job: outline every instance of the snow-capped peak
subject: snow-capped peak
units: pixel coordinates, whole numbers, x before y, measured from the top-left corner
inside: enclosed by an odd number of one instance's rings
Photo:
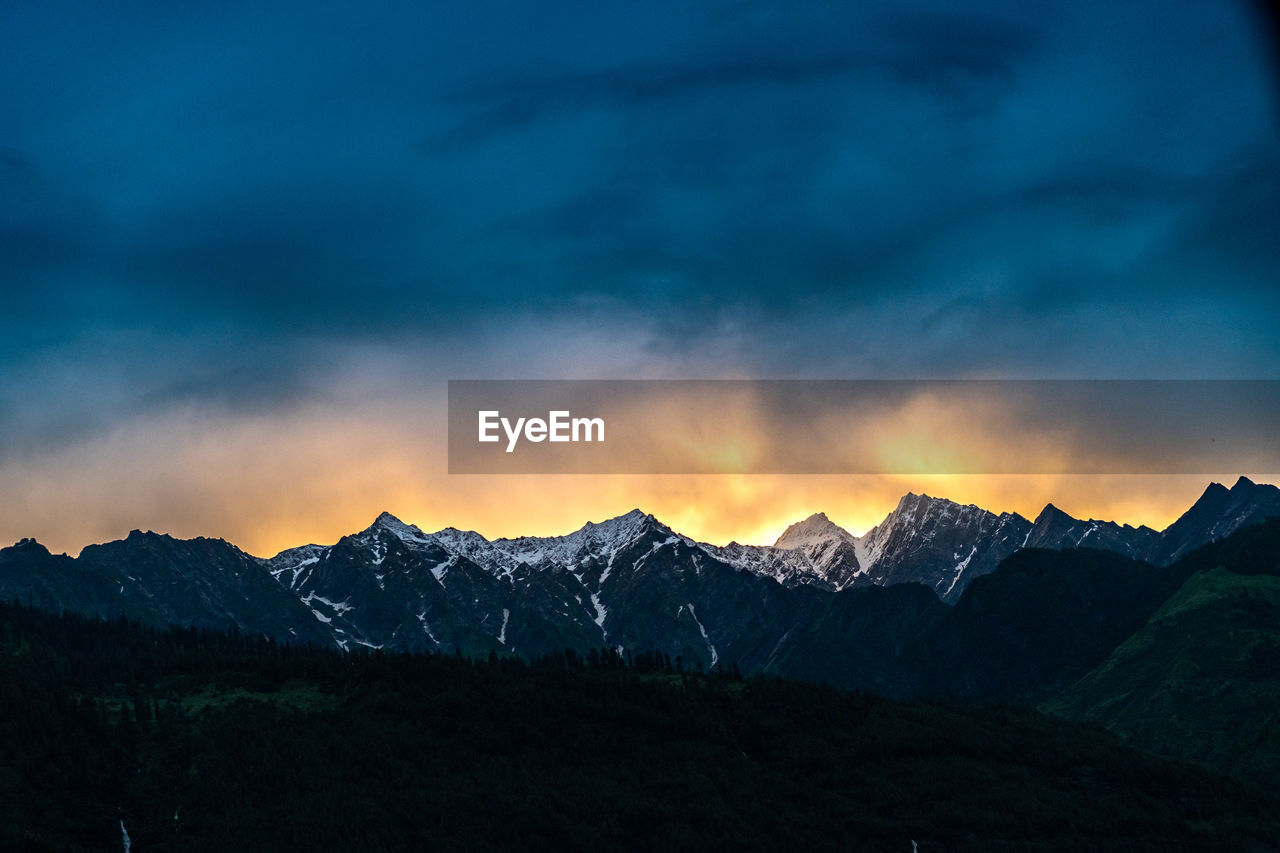
[[[743,545],[733,542],[724,547],[701,543],[698,547],[708,554],[741,570],[773,578],[781,583],[796,584],[818,583],[832,589],[841,589],[863,571],[856,554],[858,539],[831,521],[825,514],[820,512],[788,527],[772,546]]]
[[[508,575],[520,564],[534,566],[558,564],[576,567],[591,561],[607,564],[620,550],[650,531],[669,536],[675,535],[653,516],[634,508],[625,514],[599,522],[588,522],[576,531],[560,536],[486,539],[477,532],[447,528],[430,535],[429,539],[436,542],[452,553],[462,555],[500,575]]]
[[[833,522],[824,513],[819,512],[789,526],[774,543],[774,548],[796,549],[818,544],[825,544],[832,541],[854,542],[856,537]]]
[[[438,542],[443,546],[453,551],[464,552],[466,548],[484,546],[489,544],[489,540],[479,533],[473,530],[463,530],[453,527],[446,527],[430,535],[430,537]]]
[[[588,522],[581,528],[564,536],[525,540],[535,542],[551,551],[579,553],[583,550],[594,553],[615,552],[651,530],[671,534],[670,530],[653,516],[638,509],[633,509],[625,514],[596,523]]]
[[[419,528],[415,525],[405,523],[390,513],[384,510],[376,519],[370,530],[380,528],[395,536],[406,544],[413,545],[427,544],[431,542],[428,536]]]
[[[665,528],[653,515],[648,514],[637,508],[619,516],[597,523],[588,521],[584,526],[567,537],[583,537],[596,538],[637,533],[649,526]]]
[[[900,499],[897,506],[882,523],[867,534],[868,538],[878,533],[881,537],[892,528],[917,527],[928,520],[957,519],[968,517],[994,516],[994,514],[973,504],[961,504],[945,498],[936,498],[928,495],[909,492]]]

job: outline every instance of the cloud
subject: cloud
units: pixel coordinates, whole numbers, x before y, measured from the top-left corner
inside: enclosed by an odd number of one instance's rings
[[[884,87],[900,84],[928,90],[935,98],[967,98],[968,90],[1008,83],[1033,56],[1041,40],[1035,28],[1024,23],[982,13],[963,15],[948,10],[869,12],[798,3],[787,18],[767,20],[770,28],[751,33],[748,39],[713,47],[710,55],[690,55],[662,61],[642,60],[566,73],[485,73],[471,79],[448,97],[446,103],[464,114],[459,122],[424,139],[423,150],[432,156],[449,155],[563,114],[597,110],[622,110],[716,99],[739,99],[766,109],[801,89],[840,79],[847,85]]]
[[[423,150],[430,155],[451,154],[485,142],[497,136],[520,130],[531,124],[567,113],[605,109],[627,109],[689,98],[724,95],[720,90],[799,86],[850,72],[860,65],[852,57],[790,58],[767,60],[738,60],[709,64],[634,66],[535,80],[520,78],[472,83],[465,95],[455,99],[464,108],[473,103],[481,105],[454,127],[424,139]]]
[[[294,413],[225,418],[197,412],[171,412],[131,422],[69,451],[37,455],[0,467],[0,490],[25,496],[0,519],[0,544],[32,535],[55,551],[77,552],[83,545],[124,537],[131,528],[152,529],[180,537],[219,536],[262,557],[306,542],[329,543],[367,526],[384,509],[429,531],[449,526],[478,530],[487,536],[559,535],[640,506],[683,533],[703,541],[771,544],[788,524],[820,510],[858,534],[879,523],[908,489],[1033,518],[1050,501],[1076,516],[1166,526],[1198,497],[1206,483],[1204,476],[1023,477],[685,476],[448,477],[435,447],[423,436],[432,424],[429,414],[412,405],[371,409],[304,408]],[[1217,478],[1231,483],[1238,471]]]
[[[598,377],[1275,376],[1280,369],[1274,223],[1280,220],[1272,81],[1244,5],[1181,3],[1159,9],[1087,3],[884,4],[735,2],[649,4],[641,16],[613,5],[484,3],[317,7],[302,27],[288,7],[149,5],[107,15],[85,4],[74,13],[35,5],[12,11],[0,40],[0,202],[0,469],[38,453],[72,452],[125,426],[198,411],[210,418],[290,417],[308,406],[370,405],[438,392],[446,378],[485,376]]]

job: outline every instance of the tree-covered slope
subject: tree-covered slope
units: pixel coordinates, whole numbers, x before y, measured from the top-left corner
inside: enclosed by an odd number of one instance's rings
[[[288,648],[263,640],[188,630],[166,632],[1,606],[0,622],[0,849],[48,851],[122,849],[126,831],[134,850],[779,850],[946,850],[1275,850],[1280,810],[1271,793],[1137,752],[1096,726],[1059,721],[1027,710],[905,703],[790,682],[681,672],[653,655],[626,661],[609,652],[556,655],[535,662]]]
[[[1095,720],[1128,737],[1133,743],[1161,754],[1189,759],[1275,787],[1280,781],[1280,577],[1265,573],[1245,574],[1222,567],[1194,573],[1145,626],[1117,648],[1104,663],[1044,707],[1065,717]]]
[[[978,701],[1034,702],[1067,686],[1104,660],[1109,653],[1136,630],[1178,585],[1178,567],[1166,569],[1106,551],[1087,549],[1051,550],[1025,549],[1006,559],[993,574],[976,579],[936,626],[904,650],[903,669],[918,674],[927,693],[963,697]]]

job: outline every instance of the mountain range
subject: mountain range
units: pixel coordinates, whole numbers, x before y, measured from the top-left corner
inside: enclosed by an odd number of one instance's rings
[[[906,494],[884,521],[858,538],[819,513],[790,526],[772,546],[711,545],[694,541],[638,509],[563,536],[488,540],[476,532],[448,528],[429,534],[384,512],[369,527],[329,545],[303,545],[264,560],[217,539],[182,540],[136,529],[123,540],[85,547],[78,558],[53,554],[29,538],[0,551],[0,595],[45,609],[256,633],[280,640],[355,648],[536,655],[565,648],[655,649],[707,668],[732,660],[745,670],[821,676],[817,648],[836,653],[842,669],[859,674],[832,679],[862,687],[892,678],[884,663],[900,651],[884,645],[908,635],[901,621],[942,622],[976,582],[1017,552],[1086,547],[1157,567],[1170,565],[1193,549],[1280,512],[1280,489],[1241,477],[1231,489],[1212,483],[1190,509],[1164,531],[1072,517],[1050,504],[1033,520],[924,495]],[[832,618],[840,624],[829,637],[822,632]]]
[[[1273,786],[1280,781],[1280,745],[1273,726],[1280,686],[1280,489],[1241,478],[1229,489],[1213,483],[1186,513],[1162,532],[1074,518],[1050,506],[1032,520],[909,493],[882,523],[858,538],[819,514],[794,524],[771,546],[699,544],[639,510],[560,536],[489,540],[474,532],[448,528],[429,534],[384,512],[367,528],[329,545],[305,545],[260,559],[216,538],[185,540],[135,530],[123,540],[85,547],[77,558],[53,554],[30,538],[0,551],[0,597],[28,606],[159,627],[176,625],[351,652],[372,649],[534,659],[577,654],[656,655],[675,671],[719,669],[809,681],[900,698],[1037,706],[1057,716],[1098,722],[1148,750]]]

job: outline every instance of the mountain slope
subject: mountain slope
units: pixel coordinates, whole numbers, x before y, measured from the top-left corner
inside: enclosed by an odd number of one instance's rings
[[[750,667],[747,671],[757,671],[897,696],[936,695],[938,691],[905,654],[920,638],[933,636],[949,610],[929,589],[919,584],[899,584],[887,587],[866,587],[819,598],[804,621],[780,636],[761,667]]]
[[[86,547],[75,560],[65,555],[52,555],[34,540],[24,540],[13,547],[0,550],[0,593],[8,600],[15,599],[54,611],[65,610],[105,618],[130,617],[159,627],[173,624],[265,635],[283,641],[329,645],[332,637],[309,616],[305,608],[264,573],[259,561],[220,539],[177,540],[166,535],[134,531],[124,540]]]
[[[1163,532],[1096,519],[1078,520],[1049,503],[1032,523],[1017,513],[998,513],[944,499],[908,493],[879,525],[857,538],[819,514],[792,525],[773,546],[702,546],[710,553],[737,568],[774,579],[789,586],[809,585],[834,590],[865,586],[919,583],[931,588],[944,603],[955,604],[972,581],[992,572],[1001,561],[1023,548],[1058,549],[1091,547],[1166,566],[1198,547],[1280,513],[1280,489],[1241,478],[1230,490],[1212,483],[1196,504]]]
[[[1035,520],[909,493],[881,524],[857,538],[819,513],[789,527],[772,547],[694,543],[639,509],[563,536],[488,540],[477,533],[448,528],[431,534],[384,513],[367,528],[329,545],[302,545],[263,561],[218,540],[184,540],[136,531],[124,540],[86,548],[78,559],[54,555],[30,540],[0,551],[0,597],[106,617],[127,616],[154,625],[191,624],[340,647],[535,655],[566,648],[655,649],[704,668],[732,661],[747,671],[767,671],[883,690],[1019,697],[1038,696],[1098,664],[1112,646],[1082,647],[1075,629],[1116,644],[1160,605],[1146,582],[1162,573],[1099,557],[1065,558],[1037,579],[1027,568],[1053,559],[1032,544],[1061,549],[1092,541],[1117,558],[1163,542],[1173,552],[1268,513],[1278,489],[1241,480],[1230,490],[1212,484],[1194,508],[1164,533],[1072,518],[1050,505]],[[1013,554],[1012,574],[969,592]],[[917,584],[956,610],[931,606]]]
[[[918,673],[930,692],[988,700],[1023,701],[1045,696],[1077,680],[1142,625],[1180,583],[1180,572],[1129,559],[1111,552],[1087,549],[1053,551],[1026,549],[1006,559],[994,573],[976,580],[938,623],[937,629],[922,637],[905,652],[907,669]]]
[[[302,607],[263,574],[259,561],[220,539],[178,540],[166,535],[134,531],[124,540],[84,548],[76,562],[82,572],[121,579],[120,613],[158,625],[176,624],[221,630],[234,630],[300,642],[323,642],[328,638],[304,617]]]
[[[972,505],[961,505],[952,501],[908,493],[886,520],[866,534],[862,546],[868,556],[870,580],[875,584],[885,586],[901,583],[921,583],[932,589],[942,600],[950,603],[958,599],[967,585],[974,579],[994,570],[1001,560],[1023,546],[1031,523],[1016,513],[996,514]]]
[[[858,538],[832,522],[824,513],[817,513],[788,527],[772,546],[751,546],[732,542],[723,547],[702,543],[698,545],[708,554],[738,569],[763,577],[768,577],[788,586],[812,586],[833,591],[853,586],[870,584],[858,555]]]
[[[1049,503],[1037,518],[1023,546],[1028,548],[1057,549],[1085,547],[1110,551],[1135,559],[1147,559],[1152,556],[1161,539],[1161,534],[1147,526],[1134,527],[1107,521],[1076,519]]]
[[[952,501],[909,493],[881,523],[861,537],[855,537],[820,513],[790,526],[773,546],[748,546],[735,543],[722,547],[701,545],[708,553],[740,569],[774,579],[788,586],[811,585],[828,591],[916,582],[931,588],[943,602],[954,603],[972,579],[992,571],[1000,560],[1022,547],[1032,524],[1013,512],[999,515],[972,505],[963,506]]]
[[[64,554],[55,556],[33,539],[23,539],[11,547],[0,549],[0,584],[3,588],[3,600],[17,600],[27,605],[54,612],[66,611],[105,618],[115,615],[122,609],[117,607],[125,578],[117,577],[114,572],[88,571],[74,559]]]
[[[1217,483],[1211,483],[1193,506],[1161,534],[1160,541],[1146,558],[1158,564],[1168,564],[1207,543],[1224,538],[1246,526],[1259,523],[1270,517],[1280,516],[1280,488],[1269,484],[1257,484],[1242,475],[1230,490]]]
[[[250,638],[54,616],[0,603],[0,812],[0,848],[44,853],[120,849],[126,831],[135,850],[382,851],[702,849],[848,851],[1128,850],[1215,849],[1275,852],[1280,810],[1273,791],[1144,754],[1095,726],[1057,720],[1025,709],[900,702],[793,682],[690,674],[639,656],[632,667],[605,650],[532,661],[290,649]]]
[[[1095,720],[1153,752],[1191,760],[1274,787],[1280,780],[1280,539],[1280,520],[1273,520],[1195,554],[1185,562],[1199,568],[1153,616],[1096,668],[1044,705],[1045,709],[1069,718]]]
[[[565,647],[583,648],[601,645],[603,639],[590,594],[578,574],[514,547],[521,559],[502,561],[497,558],[504,543],[492,544],[477,535],[452,531],[430,536],[384,512],[367,530],[343,538],[332,547],[309,546],[284,552],[263,563],[271,574],[310,607],[332,633],[334,643],[345,649],[356,645],[412,651],[459,650],[471,655],[503,650],[534,654]]]

